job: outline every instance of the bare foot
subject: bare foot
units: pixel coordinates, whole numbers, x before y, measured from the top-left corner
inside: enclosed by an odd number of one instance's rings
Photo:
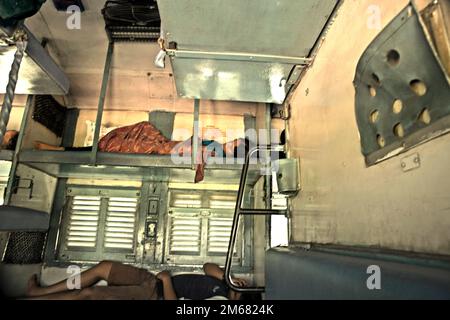
[[[38,141],[34,141],[34,148],[38,150],[43,150],[60,151],[64,151],[64,147],[59,147],[44,143],[45,142]]]
[[[35,274],[29,279],[28,283],[26,295],[28,297],[39,296],[38,291],[40,287],[38,283],[37,275]]]

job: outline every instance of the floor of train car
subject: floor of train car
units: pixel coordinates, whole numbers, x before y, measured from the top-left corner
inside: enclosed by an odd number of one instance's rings
[[[69,276],[66,268],[50,267],[46,267],[41,264],[20,265],[4,264],[0,264],[0,297],[15,298],[21,298],[25,297],[26,292],[29,279],[33,274],[39,274],[40,284],[44,286],[50,285],[65,279]],[[185,268],[184,271],[173,272],[173,274],[186,273],[202,273],[201,266],[198,266],[189,270]],[[235,273],[235,275],[244,278],[251,279],[252,275],[251,273]],[[147,269],[151,272],[156,273],[164,269]],[[106,281],[100,281],[97,285],[106,285]],[[147,266],[135,265],[140,268],[145,268]],[[86,265],[82,270],[84,270],[90,266]]]

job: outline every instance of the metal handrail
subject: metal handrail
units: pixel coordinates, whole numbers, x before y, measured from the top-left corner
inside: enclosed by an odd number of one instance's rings
[[[242,292],[257,293],[264,292],[265,287],[239,287],[234,284],[231,275],[231,271],[234,247],[235,245],[239,222],[240,215],[266,215],[285,214],[286,211],[282,210],[262,209],[245,209],[241,207],[243,199],[250,162],[252,155],[256,152],[262,150],[264,151],[275,152],[283,151],[285,149],[281,146],[258,146],[250,150],[246,156],[246,160],[244,164],[240,179],[240,183],[238,193],[235,209],[232,228],[225,265],[225,273],[224,278],[229,288],[237,292]]]

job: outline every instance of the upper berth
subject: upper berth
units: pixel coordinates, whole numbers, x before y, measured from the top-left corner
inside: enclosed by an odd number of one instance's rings
[[[94,165],[92,152],[23,150],[18,155],[18,162],[58,178],[82,178],[97,179],[106,178],[138,180],[151,180],[181,182],[193,182],[195,173],[192,167],[190,157],[183,158],[183,164],[174,163],[170,156],[142,154],[126,154],[120,153],[98,152]],[[205,168],[205,183],[224,183],[235,184],[239,183],[244,158],[234,158],[234,164],[227,164],[226,160],[220,159],[209,158]],[[259,165],[252,165],[248,181],[249,185],[255,182],[260,175]],[[226,163],[221,164],[216,162],[222,160]]]

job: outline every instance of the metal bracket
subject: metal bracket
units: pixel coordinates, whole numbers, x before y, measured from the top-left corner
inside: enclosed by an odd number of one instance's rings
[[[306,67],[308,67],[312,64],[313,60],[314,59],[309,59],[311,60],[308,65],[297,65],[292,69],[291,74],[290,74],[286,84],[286,92],[288,93],[292,88],[299,80],[302,74]]]
[[[14,176],[12,190],[14,194],[17,194],[18,190],[21,189],[28,189],[29,191],[29,198],[27,199],[32,199],[32,195],[34,186],[34,182],[32,179],[24,178],[20,178],[20,176]],[[26,186],[20,186],[20,182],[23,181],[28,181],[30,185]]]
[[[420,168],[421,164],[421,162],[420,155],[417,153],[406,157],[401,160],[401,167],[404,172],[407,172]]]
[[[24,30],[23,25],[23,23],[20,23],[17,27],[12,29],[8,30],[2,27],[2,31],[4,31],[0,33],[0,41],[5,45],[14,45],[18,42],[24,42],[28,40],[28,33]]]

